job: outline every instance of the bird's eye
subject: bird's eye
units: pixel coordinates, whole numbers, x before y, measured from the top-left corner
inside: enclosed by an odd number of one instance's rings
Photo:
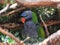
[[[29,14],[25,15],[28,16],[28,15]]]
[[[29,16],[27,15],[25,16],[23,17],[25,17]]]
[[[27,12],[25,17],[29,16],[28,15]]]

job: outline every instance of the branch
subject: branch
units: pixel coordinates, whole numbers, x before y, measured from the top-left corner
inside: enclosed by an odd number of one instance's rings
[[[18,5],[19,4],[15,3],[11,5],[9,3],[5,6],[7,7],[4,7],[4,8],[0,10],[0,14],[3,14],[1,13],[5,12],[10,8],[11,9],[15,9]]]
[[[58,3],[59,2],[55,2],[49,1],[51,2],[44,1],[46,2],[42,1],[36,1],[34,2],[30,1],[32,2],[25,1],[21,0],[23,1],[17,0],[16,1],[26,7],[28,7],[39,6],[39,7],[42,6],[53,6],[53,7],[57,5]]]
[[[47,26],[42,18],[42,17],[43,16],[39,15],[42,22],[45,28],[47,36],[49,35],[49,32]]]
[[[10,33],[6,31],[4,30],[6,29],[2,29],[0,26],[0,32],[8,36],[16,41],[19,45],[23,45],[23,43],[21,43],[21,41],[15,37],[15,36]]]
[[[52,20],[51,21],[47,21],[45,22],[47,26],[56,25],[56,24],[60,24],[60,21],[56,21]],[[42,24],[41,22],[42,26],[45,26]]]
[[[10,0],[7,0],[7,2],[4,1],[6,0],[1,0],[0,4],[1,3],[3,3],[3,5],[6,3],[7,3],[6,7],[4,7],[4,8],[0,10],[0,14],[1,14],[9,9],[10,4]]]
[[[58,43],[60,43],[60,30],[58,30],[57,32],[48,37],[48,38],[41,42],[41,43],[39,43],[39,45],[57,45]],[[60,44],[59,45],[60,45]]]
[[[8,29],[19,28],[22,26],[20,24],[12,23],[3,23],[5,24],[0,24],[0,27],[3,27]]]
[[[15,9],[18,5],[19,4],[15,3],[13,4],[8,8]]]
[[[5,14],[2,14],[2,16],[10,16],[8,15],[13,14],[19,11],[20,12],[22,10],[27,9],[24,7],[20,8],[17,9],[12,11]]]
[[[8,9],[10,4],[7,4],[6,7],[4,7],[1,11],[0,9],[0,14],[6,11],[8,10],[6,9]]]

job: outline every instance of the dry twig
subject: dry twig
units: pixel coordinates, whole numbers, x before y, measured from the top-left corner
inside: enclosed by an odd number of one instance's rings
[[[19,28],[20,28],[21,25],[20,24],[12,23],[3,23],[5,24],[0,24],[0,27],[3,27],[8,29]]]
[[[56,21],[52,20],[51,21],[47,21],[45,22],[47,26],[56,25],[56,24],[60,24],[60,21]],[[40,24],[43,26],[44,26],[42,23]]]
[[[40,17],[40,18],[45,28],[47,36],[49,35],[49,32],[47,26],[42,18],[41,14]]]
[[[10,12],[6,13],[7,14],[2,14],[2,16],[10,16],[8,15],[13,14],[17,12],[21,12],[20,11],[25,9],[25,7],[20,7],[22,8],[19,8]]]

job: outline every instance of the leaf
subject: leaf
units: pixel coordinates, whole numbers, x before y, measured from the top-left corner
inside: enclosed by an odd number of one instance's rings
[[[7,39],[8,43],[13,43],[15,41],[13,39],[9,38]]]
[[[11,0],[10,3],[11,4],[13,4],[15,0]]]

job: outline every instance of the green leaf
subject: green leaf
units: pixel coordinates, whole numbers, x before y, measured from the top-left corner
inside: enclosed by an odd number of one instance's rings
[[[13,4],[15,0],[11,0],[10,3],[11,4]]]
[[[16,41],[10,38],[8,38],[7,41],[9,43],[14,43]]]

